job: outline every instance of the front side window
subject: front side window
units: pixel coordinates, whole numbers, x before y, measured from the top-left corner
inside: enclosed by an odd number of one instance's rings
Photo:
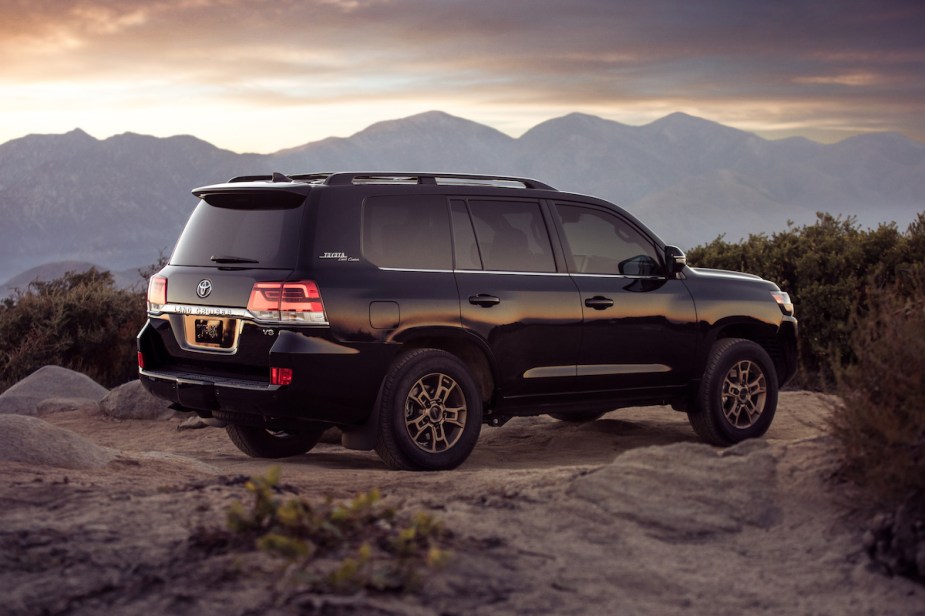
[[[593,208],[566,204],[555,204],[569,246],[572,271],[576,273],[636,276],[662,276],[663,270],[655,246],[640,232],[627,221],[613,214]]]
[[[556,272],[556,267],[548,233],[538,202],[478,200],[473,199],[468,202],[482,263],[485,270],[527,272]]]
[[[411,195],[407,196],[379,196],[366,199],[363,212],[363,251],[366,258],[372,263],[380,267],[445,270],[452,269],[452,246],[446,201],[441,197],[429,195]]]

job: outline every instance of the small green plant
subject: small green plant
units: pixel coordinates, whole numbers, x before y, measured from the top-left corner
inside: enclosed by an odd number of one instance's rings
[[[442,545],[448,534],[438,520],[422,511],[407,519],[399,516],[394,509],[383,505],[378,489],[357,495],[354,499],[340,503],[329,498],[314,504],[296,497],[284,501],[279,495],[280,467],[272,467],[264,477],[253,477],[244,486],[254,497],[249,507],[240,502],[233,503],[227,513],[227,529],[237,537],[251,540],[257,549],[285,562],[290,579],[320,591],[348,593],[366,589],[381,591],[407,591],[417,586],[419,570],[443,566],[450,554]]]

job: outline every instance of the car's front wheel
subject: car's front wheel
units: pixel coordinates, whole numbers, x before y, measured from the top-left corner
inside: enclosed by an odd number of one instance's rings
[[[769,429],[775,413],[778,397],[777,375],[772,361],[766,351],[756,343],[745,339],[730,338],[717,341],[713,346],[710,353],[694,406],[688,413],[688,419],[697,434],[707,443],[722,446],[734,444],[746,439],[762,436]]]
[[[482,403],[478,388],[466,365],[452,354],[436,349],[417,349],[401,356],[395,361],[385,379],[380,397],[379,428],[376,451],[387,465],[393,468],[408,470],[445,470],[455,468],[468,458],[478,439],[482,421]]]
[[[297,431],[272,430],[262,427],[233,424],[228,424],[225,429],[230,439],[235,445],[240,450],[249,456],[257,458],[284,458],[304,454],[315,446],[328,426],[321,424],[306,427]]]

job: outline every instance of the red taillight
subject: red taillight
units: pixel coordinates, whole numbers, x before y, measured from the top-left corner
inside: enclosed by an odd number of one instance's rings
[[[140,369],[144,369],[145,366],[143,353],[139,351],[137,354],[137,362]]]
[[[302,281],[304,282],[287,283],[283,284],[280,308],[281,312],[289,311],[323,313],[323,307],[319,291],[316,284],[310,281]]]
[[[316,284],[312,281],[300,281],[298,282],[259,282],[254,284],[248,303],[247,309],[259,319],[266,321],[320,323],[326,323],[324,309],[319,290]]]
[[[167,303],[167,281],[166,277],[160,276],[153,276],[149,282],[147,297],[149,308],[153,305],[161,306]]]
[[[281,283],[275,282],[259,282],[254,284],[248,303],[247,309],[255,313],[260,313],[279,310],[281,290]]]
[[[291,368],[285,368],[271,367],[271,385],[291,385],[293,378],[293,372]]]

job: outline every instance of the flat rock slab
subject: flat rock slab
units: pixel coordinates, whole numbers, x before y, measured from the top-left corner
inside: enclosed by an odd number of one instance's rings
[[[752,440],[724,450],[697,443],[680,443],[666,446],[641,448],[621,454],[609,465],[576,480],[570,490],[573,495],[591,502],[610,514],[637,524],[650,536],[673,541],[697,541],[717,534],[739,532],[747,525],[768,529],[780,517],[775,500],[777,477],[777,462],[766,441]]]
[[[44,366],[17,383],[0,395],[0,413],[35,416],[39,414],[38,408],[40,403],[50,398],[81,398],[100,401],[110,392],[84,374],[57,366]]]

